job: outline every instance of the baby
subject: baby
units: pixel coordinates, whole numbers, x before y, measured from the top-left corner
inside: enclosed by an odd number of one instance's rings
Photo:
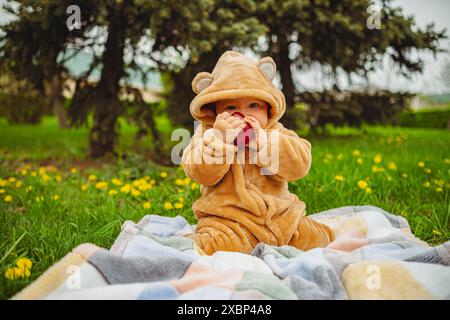
[[[182,155],[182,166],[187,176],[201,184],[201,197],[194,202],[192,209],[198,220],[196,232],[187,236],[192,238],[204,253],[209,255],[217,251],[235,251],[250,253],[259,242],[277,246],[290,245],[303,250],[327,246],[334,238],[333,231],[327,226],[307,217],[304,202],[288,191],[288,183],[306,176],[311,166],[311,144],[291,130],[287,129],[278,121],[285,112],[285,99],[283,93],[272,84],[276,69],[273,58],[265,57],[256,62],[237,52],[227,51],[219,59],[212,73],[201,72],[193,79],[192,88],[197,95],[190,104],[191,115],[201,123],[196,128],[194,135]],[[247,126],[253,129],[244,132]]]

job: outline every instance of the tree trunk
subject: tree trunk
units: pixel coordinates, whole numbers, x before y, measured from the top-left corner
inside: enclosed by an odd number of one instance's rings
[[[282,36],[278,37],[279,54],[277,58],[277,65],[280,73],[282,88],[284,94],[286,99],[286,112],[280,121],[287,127],[294,130],[298,128],[297,127],[295,117],[293,113],[293,109],[295,105],[296,88],[293,81],[291,69],[291,61],[289,57],[289,43],[285,37]]]
[[[90,134],[90,157],[101,157],[114,152],[114,147],[116,143],[118,135],[116,128],[118,116],[120,115],[120,102],[118,94],[120,87],[119,82],[124,72],[124,64],[123,60],[124,46],[126,34],[126,21],[121,15],[120,9],[117,9],[117,13],[111,13],[109,17],[108,36],[105,47],[105,52],[103,58],[103,66],[100,80],[95,90],[96,92],[94,119],[93,127]]]
[[[61,80],[59,76],[54,76],[51,81],[48,95],[49,99],[50,106],[52,109],[58,121],[59,128],[64,129],[68,128],[67,121],[67,115],[63,105],[62,86]]]

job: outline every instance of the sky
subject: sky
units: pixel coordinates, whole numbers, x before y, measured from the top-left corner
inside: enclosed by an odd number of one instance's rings
[[[442,67],[446,61],[450,61],[450,53],[445,53],[439,54],[435,57],[431,54],[425,52],[422,56],[425,62],[423,72],[415,75],[409,79],[398,75],[389,60],[385,59],[380,67],[369,76],[369,84],[376,87],[384,88],[396,91],[409,91],[427,94],[437,94],[449,92],[450,88],[446,88],[439,79]],[[450,0],[394,0],[393,4],[402,8],[406,16],[413,16],[418,26],[422,29],[428,24],[433,22],[438,30],[447,29],[447,35],[450,37]],[[319,90],[327,87],[327,80],[322,75],[318,68],[313,68],[308,71],[296,72],[294,78],[297,85],[301,90]],[[10,16],[0,10],[0,24],[7,22]],[[353,80],[353,85],[366,85],[365,80],[355,77]],[[441,42],[441,47],[450,50],[450,39],[447,39]],[[346,79],[343,76],[339,83],[345,88],[349,86]],[[381,31],[383,27],[383,18],[381,18]],[[0,0],[0,5],[5,1]]]

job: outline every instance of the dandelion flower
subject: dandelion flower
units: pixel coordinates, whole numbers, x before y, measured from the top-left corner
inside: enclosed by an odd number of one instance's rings
[[[173,209],[173,205],[169,202],[165,202],[167,203],[164,203],[164,208],[167,210]]]
[[[366,187],[368,188],[365,188],[365,192],[368,194],[369,194],[373,191],[372,190],[370,187]]]
[[[176,185],[180,186],[184,185],[184,180],[182,179],[176,179],[175,182]]]
[[[58,182],[62,181],[62,176],[61,175],[57,175],[55,178],[56,181]]]
[[[186,177],[183,181],[185,185],[189,185],[191,181],[191,179],[187,177],[187,179]]]
[[[361,158],[359,158],[355,161],[359,164],[362,164],[363,163],[363,159]]]
[[[4,201],[7,202],[11,202],[13,200],[12,196],[8,195],[7,194],[4,198]]]
[[[22,258],[18,260],[17,259],[16,266],[20,268],[24,268],[31,269],[32,265],[32,261],[30,259],[26,258]]]
[[[147,209],[151,208],[151,203],[147,201],[148,202],[144,202],[143,204],[143,208],[145,209]]]
[[[423,161],[419,161],[421,162],[418,162],[418,166],[422,168],[426,165],[425,164]]]
[[[129,193],[131,190],[131,185],[129,184],[125,184],[122,188],[121,186],[120,192],[125,193]]]
[[[82,184],[80,188],[81,188],[82,191],[86,191],[88,188],[89,187],[85,184]]]
[[[336,175],[335,178],[335,180],[339,181],[343,181],[344,179],[345,178],[341,175]]]
[[[191,184],[191,189],[193,190],[197,188],[198,186],[198,184],[194,182]]]
[[[71,168],[70,171],[72,174],[76,174],[77,173],[77,169],[75,168]]]
[[[95,186],[97,189],[102,190],[106,189],[108,185],[107,182],[103,181],[99,181],[101,182],[97,182]]]
[[[136,189],[132,189],[131,193],[133,195],[131,196],[138,197],[141,193],[140,191]]]
[[[111,180],[112,184],[113,184],[117,186],[121,186],[122,184],[121,180],[116,178],[114,178]]]
[[[53,201],[54,199],[55,201],[59,199],[59,195],[54,195],[53,197]]]
[[[0,189],[0,194],[5,193],[5,189]]]
[[[441,187],[437,187],[439,188],[436,188],[436,192],[443,192],[443,189]]]
[[[425,168],[424,171],[426,174],[430,174],[431,172],[432,171],[428,168]]]
[[[358,157],[361,155],[360,150],[357,150],[357,149],[353,151],[352,154],[353,156]]]
[[[88,180],[93,182],[94,181],[98,180],[97,179],[97,176],[93,174],[91,174],[90,176],[89,174]]]
[[[3,179],[1,179],[0,182],[0,187],[5,187],[8,183],[8,181]]]
[[[165,178],[168,176],[167,172],[164,172],[164,171],[160,173],[160,177]]]
[[[396,171],[397,169],[397,165],[393,162],[392,161],[388,163],[388,169],[391,170]]]
[[[368,186],[367,182],[363,180],[359,180],[358,182],[358,186],[362,189],[364,189]]]
[[[181,209],[183,206],[183,204],[178,202],[176,203],[175,204],[175,208],[177,209]]]
[[[430,182],[427,181],[423,183],[423,187],[428,188],[430,187]]]
[[[117,190],[112,189],[109,191],[109,195],[112,196],[117,195],[118,191],[117,193]]]
[[[374,157],[373,161],[376,163],[380,163],[382,160],[382,158],[380,154],[378,154]]]

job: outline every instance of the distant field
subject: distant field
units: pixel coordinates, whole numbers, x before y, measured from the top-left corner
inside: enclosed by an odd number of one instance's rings
[[[87,150],[88,128],[60,131],[53,118],[46,118],[43,124],[38,126],[9,126],[0,118],[0,298],[8,298],[29,283],[80,243],[89,242],[107,248],[111,246],[125,220],[139,221],[144,214],[156,214],[172,216],[182,215],[192,223],[196,222],[191,210],[192,202],[199,197],[199,186],[185,177],[181,168],[164,168],[153,164],[136,155],[117,163],[87,165],[79,166]],[[313,165],[307,177],[290,184],[290,190],[306,203],[308,214],[344,205],[374,205],[407,218],[415,235],[434,245],[450,240],[450,132],[445,130],[374,127],[366,127],[365,132],[352,129],[332,130],[332,135],[324,138],[308,138],[313,144]],[[7,280],[3,273],[21,257],[27,257],[34,263],[29,279]],[[123,123],[121,127],[120,150],[133,152],[133,136],[136,129]],[[168,126],[165,119],[159,119],[158,125],[167,131]],[[50,166],[40,166],[44,160],[51,158]]]

